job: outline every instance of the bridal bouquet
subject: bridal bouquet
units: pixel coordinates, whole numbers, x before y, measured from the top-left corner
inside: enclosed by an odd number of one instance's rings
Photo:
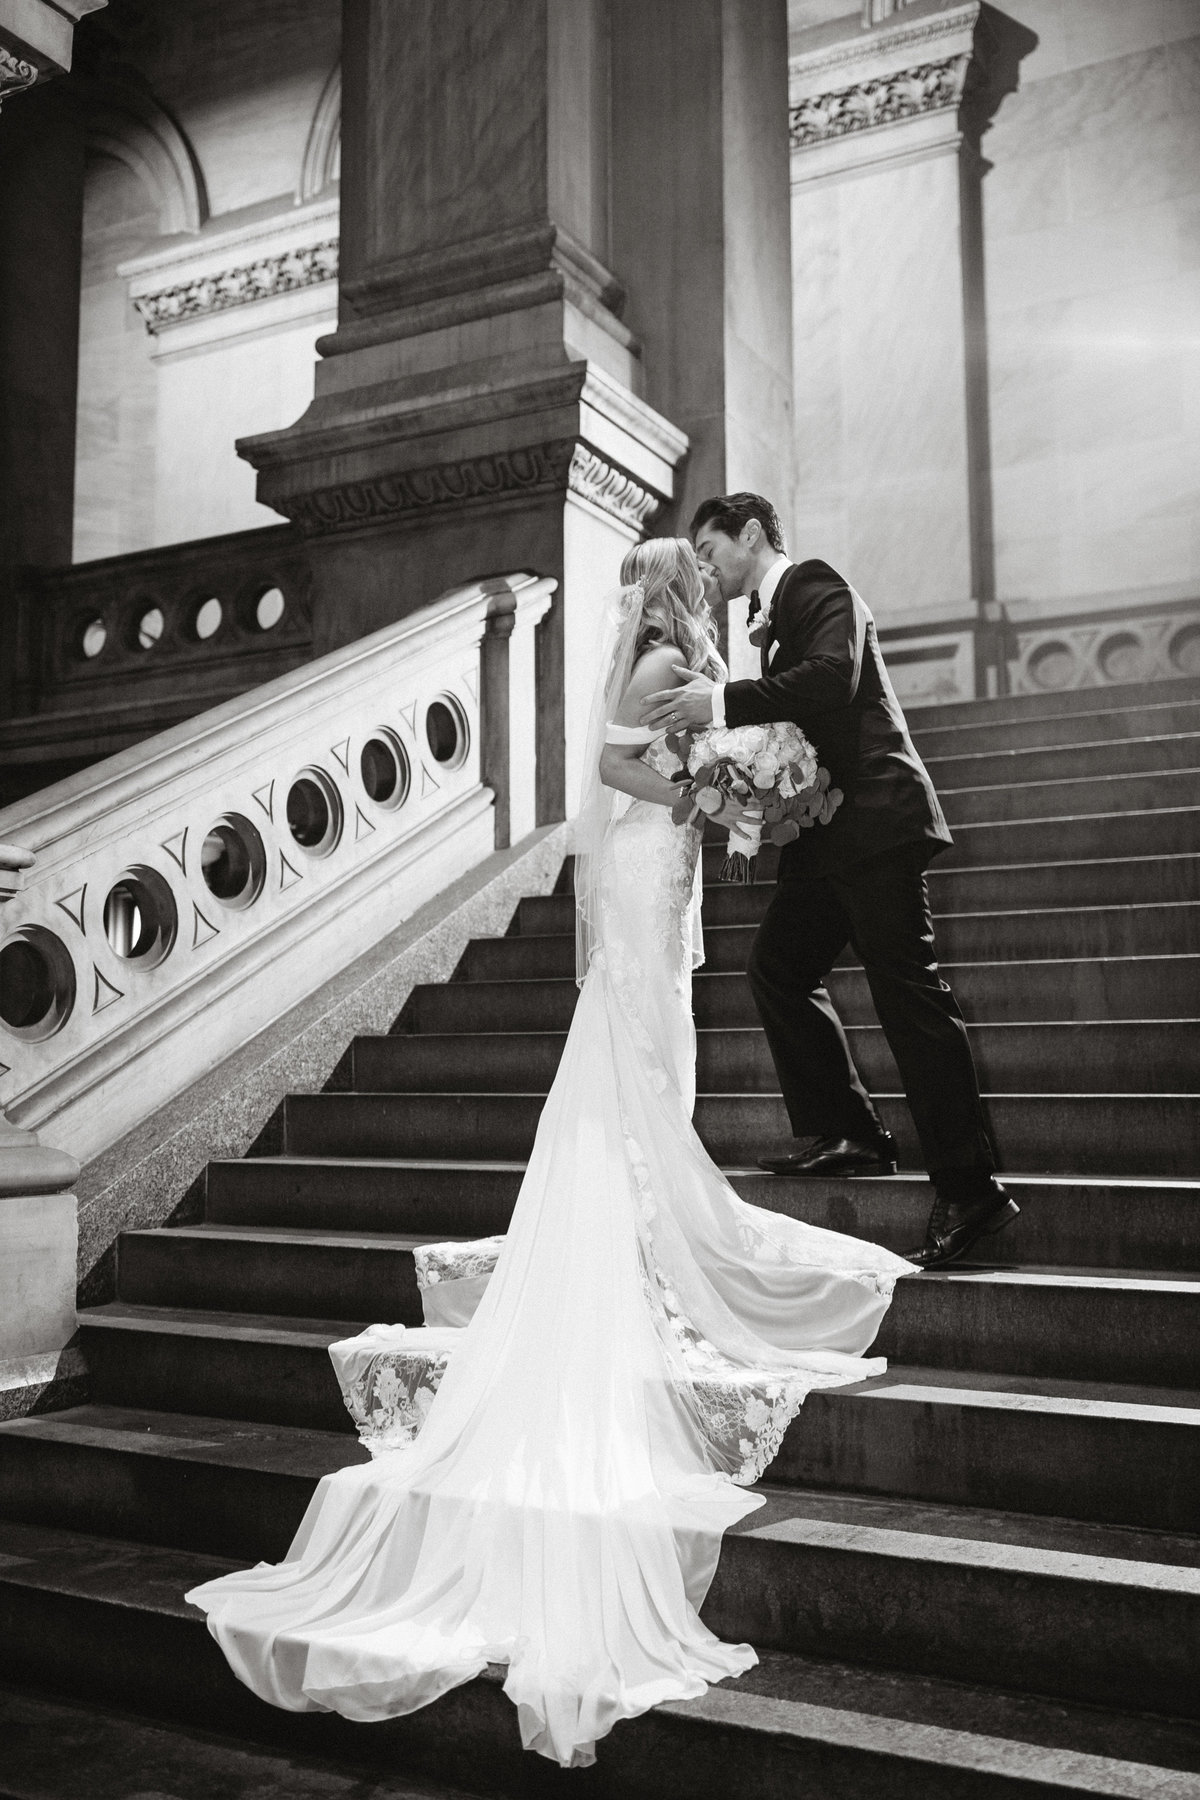
[[[844,796],[832,783],[828,770],[819,766],[814,748],[795,724],[787,721],[733,728],[711,727],[699,733],[667,739],[689,774],[675,815],[680,823],[695,817],[697,809],[708,816],[719,811],[727,799],[761,809],[761,817],[748,817],[730,831],[728,851],[719,880],[744,884],[753,880],[755,860],[764,831],[771,842],[781,846],[797,838],[802,830],[829,823]]]

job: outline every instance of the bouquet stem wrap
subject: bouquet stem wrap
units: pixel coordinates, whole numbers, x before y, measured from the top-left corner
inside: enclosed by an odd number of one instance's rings
[[[729,835],[726,856],[719,874],[720,882],[746,885],[754,882],[757,856],[761,844],[762,830],[762,820],[757,818],[747,818],[738,826],[732,828]]]

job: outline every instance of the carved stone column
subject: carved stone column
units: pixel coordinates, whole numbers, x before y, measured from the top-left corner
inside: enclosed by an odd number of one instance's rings
[[[538,820],[550,821],[572,807],[594,668],[590,659],[601,596],[615,586],[622,554],[658,521],[667,523],[688,438],[668,410],[685,388],[674,375],[695,358],[712,413],[723,412],[727,281],[721,276],[716,354],[710,317],[697,336],[687,301],[708,248],[699,237],[668,258],[652,209],[637,208],[658,177],[652,162],[634,174],[625,137],[613,142],[633,41],[626,8],[585,0],[344,0],[340,303],[338,331],[321,341],[314,402],[291,429],[246,440],[238,447],[259,471],[258,495],[306,533],[314,565],[316,649],[329,649],[411,609],[452,584],[502,568],[531,567],[561,583],[537,638]],[[734,43],[750,35],[765,9],[732,0],[705,0],[697,15],[715,11]],[[712,121],[691,118],[675,154],[712,173],[722,166],[701,141]],[[650,121],[661,145],[681,116],[668,94]],[[675,279],[655,287],[648,276],[656,254]],[[628,308],[619,253],[641,298]],[[785,155],[781,90],[775,133]]]
[[[804,542],[844,566],[886,625],[915,625],[983,617],[994,597],[981,208],[981,135],[1001,95],[1015,85],[1017,45],[999,15],[977,1],[918,0],[906,6],[867,0],[863,20],[839,21],[794,39],[790,70],[799,511]]]
[[[70,562],[72,548],[78,331],[83,178],[83,118],[69,87],[48,81],[71,67],[74,26],[81,16],[106,4],[101,0],[0,0],[0,625],[0,717],[12,714],[29,663],[16,570],[23,564]]]

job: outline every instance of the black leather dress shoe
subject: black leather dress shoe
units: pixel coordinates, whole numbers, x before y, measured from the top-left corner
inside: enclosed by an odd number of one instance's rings
[[[968,1202],[951,1202],[939,1196],[935,1201],[924,1245],[916,1250],[901,1253],[923,1270],[942,1267],[958,1259],[981,1237],[999,1232],[1019,1215],[1019,1207],[999,1182],[993,1180],[985,1194]]]
[[[797,1176],[843,1176],[869,1174],[891,1174],[896,1172],[897,1164],[894,1141],[889,1133],[881,1132],[877,1138],[867,1141],[831,1136],[819,1137],[805,1149],[778,1157],[758,1158],[758,1166],[768,1172]]]

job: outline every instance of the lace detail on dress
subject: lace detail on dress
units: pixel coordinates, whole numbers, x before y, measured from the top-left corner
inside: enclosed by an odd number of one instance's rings
[[[448,1281],[468,1279],[492,1274],[505,1240],[502,1234],[485,1239],[465,1242],[445,1242],[416,1247],[413,1251],[418,1287],[423,1290]]]
[[[343,1397],[361,1441],[373,1457],[412,1443],[424,1422],[448,1363],[450,1352],[410,1351],[387,1351],[373,1356],[356,1378],[343,1381]]]

